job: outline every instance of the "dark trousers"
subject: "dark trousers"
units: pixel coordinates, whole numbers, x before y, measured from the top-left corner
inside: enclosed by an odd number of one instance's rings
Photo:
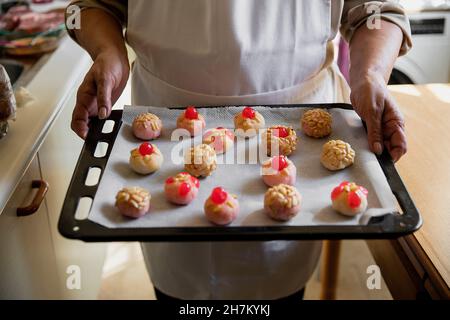
[[[304,288],[300,290],[289,296],[279,299],[275,300],[277,301],[284,302],[297,302],[301,300],[303,300],[305,290]],[[182,299],[175,298],[165,294],[156,288],[154,288],[155,293],[157,300],[165,302],[174,301],[179,301]]]

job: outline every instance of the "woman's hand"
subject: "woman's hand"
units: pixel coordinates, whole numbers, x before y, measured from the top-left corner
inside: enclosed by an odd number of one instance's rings
[[[381,19],[379,28],[369,28],[363,23],[354,33],[350,43],[350,77],[351,101],[357,113],[366,122],[367,126],[369,144],[372,151],[380,155],[385,147],[394,161],[398,161],[407,151],[407,145],[402,114],[387,89],[387,85],[394,63],[400,52],[404,37],[402,29],[394,23]]]
[[[352,83],[351,101],[358,115],[366,122],[368,134],[368,139],[371,150],[376,154],[380,155],[385,147],[395,162],[399,160],[407,151],[407,145],[406,136],[404,130],[404,121],[401,113],[395,102],[388,92],[385,80],[383,76],[377,73],[373,73],[359,79],[357,83]]]
[[[128,80],[130,68],[127,57],[115,50],[111,50],[102,52],[96,57],[92,66],[78,90],[77,95],[76,105],[73,112],[71,127],[74,132],[83,139],[87,138],[89,118],[97,116],[101,119],[109,117],[112,106],[120,96],[124,89]]]

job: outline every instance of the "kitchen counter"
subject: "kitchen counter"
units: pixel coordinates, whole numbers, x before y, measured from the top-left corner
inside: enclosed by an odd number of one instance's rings
[[[394,298],[405,299],[414,299],[423,296],[434,298],[450,299],[450,150],[450,85],[444,84],[390,86],[390,91],[396,99],[405,117],[406,129],[408,140],[408,152],[396,165],[399,172],[410,194],[423,218],[423,227],[412,235],[395,240],[387,240],[367,241],[376,261],[382,270],[383,276]]]
[[[91,59],[79,46],[66,36],[57,49],[29,83],[26,87],[37,100],[23,108],[17,110],[16,121],[11,121],[8,135],[0,140],[0,213],[1,213],[27,168],[39,149],[53,123],[59,114],[64,103],[79,83],[91,64]]]

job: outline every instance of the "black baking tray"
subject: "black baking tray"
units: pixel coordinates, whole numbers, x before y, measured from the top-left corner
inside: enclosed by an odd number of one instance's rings
[[[422,223],[421,217],[402,181],[388,153],[385,152],[377,159],[398,202],[402,212],[395,212],[371,219],[368,225],[348,226],[329,225],[315,226],[287,226],[241,227],[191,227],[127,228],[108,228],[87,219],[77,220],[75,216],[80,198],[86,197],[94,199],[103,173],[106,166],[116,138],[122,124],[122,110],[113,110],[108,120],[114,121],[114,129],[109,133],[101,133],[106,120],[91,119],[89,133],[78,160],[62,209],[58,225],[59,232],[66,238],[83,240],[89,242],[134,241],[232,241],[307,240],[334,239],[380,239],[395,238],[409,234],[419,229]],[[353,109],[352,105],[335,103],[333,104],[309,104],[265,105],[269,107],[324,108],[329,109],[334,108]],[[100,168],[101,172],[99,182],[94,186],[85,186],[88,170],[93,167]],[[94,153],[99,141],[108,143],[107,152],[103,158],[94,158]]]

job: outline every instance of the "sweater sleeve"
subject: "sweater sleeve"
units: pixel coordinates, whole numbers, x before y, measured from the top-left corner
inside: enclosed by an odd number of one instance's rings
[[[357,28],[366,22],[370,24],[376,25],[376,21],[368,20],[380,18],[395,24],[403,31],[403,40],[399,55],[404,55],[412,46],[411,31],[408,18],[403,7],[394,0],[375,1],[353,0],[344,0],[344,6],[341,21],[340,31],[345,40],[350,43],[352,37]]]
[[[128,0],[72,0],[68,8],[72,6],[78,6],[80,10],[79,12],[91,8],[95,8],[103,10],[109,14],[113,17],[123,26],[121,27],[125,27],[127,23],[127,14]],[[69,12],[70,11],[66,10],[66,25],[69,35],[76,41],[75,35],[73,29],[67,27],[67,24]]]

